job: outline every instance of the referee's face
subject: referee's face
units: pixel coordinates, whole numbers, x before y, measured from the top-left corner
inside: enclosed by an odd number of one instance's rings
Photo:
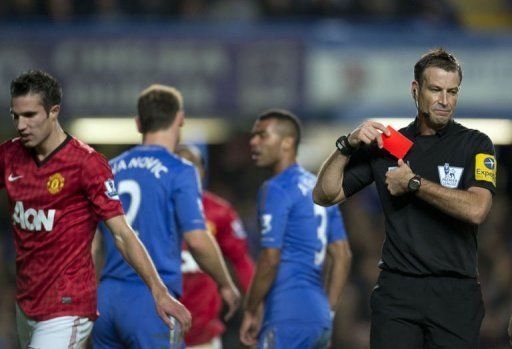
[[[424,72],[424,78],[422,84],[419,89],[418,100],[419,109],[423,112],[428,112],[428,116],[426,122],[436,129],[444,127],[453,116],[457,104],[460,81],[459,75],[457,71],[450,72],[440,68],[434,67],[429,67]]]

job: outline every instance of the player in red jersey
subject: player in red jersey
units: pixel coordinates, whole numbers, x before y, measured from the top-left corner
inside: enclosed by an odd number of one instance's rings
[[[185,339],[188,349],[216,349],[221,348],[220,336],[225,328],[220,316],[222,301],[217,291],[217,285],[209,276],[202,272],[190,253],[184,248],[182,252],[183,294],[181,301],[191,313],[193,318],[193,324]],[[244,293],[248,290],[254,271],[254,265],[248,253],[244,230],[241,222],[235,210],[227,201],[208,191],[203,191],[202,200],[208,229],[215,237],[223,254],[231,263]],[[203,162],[200,152],[196,147],[180,145],[176,151],[178,155],[192,162],[197,168],[202,179],[205,173]]]
[[[106,159],[90,147],[64,132],[58,122],[62,92],[59,82],[46,72],[31,70],[21,75],[11,82],[11,116],[20,137],[8,141],[0,145],[0,189],[5,188],[7,192],[16,248],[17,286],[16,294],[18,337],[21,348],[53,349],[82,347],[92,328],[92,322],[97,318],[96,303],[96,282],[91,253],[91,244],[97,224],[100,220],[104,221],[113,235],[118,248],[125,258],[141,276],[151,290],[160,317],[170,326],[170,316],[177,318],[184,328],[189,328],[191,320],[190,314],[182,304],[172,297],[158,275],[146,250],[127,223],[115,189],[111,170]]]

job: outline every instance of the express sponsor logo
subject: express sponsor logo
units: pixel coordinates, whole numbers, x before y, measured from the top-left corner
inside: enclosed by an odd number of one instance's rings
[[[475,156],[475,179],[478,180],[490,182],[495,186],[496,184],[496,161],[493,155],[480,153]]]

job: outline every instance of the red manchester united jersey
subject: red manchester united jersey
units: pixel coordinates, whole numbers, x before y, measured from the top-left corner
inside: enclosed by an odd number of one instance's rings
[[[114,187],[110,168],[106,159],[87,145],[68,135],[66,140],[51,154],[44,161],[39,162],[31,150],[24,147],[18,139],[11,140],[0,145],[0,189],[5,187],[9,201],[9,208],[15,240],[17,276],[17,288],[16,299],[22,310],[31,318],[40,321],[60,316],[71,315],[86,317],[93,319],[97,318],[96,301],[96,284],[91,252],[91,244],[98,221],[124,214]]]
[[[207,343],[224,331],[224,326],[219,317],[222,301],[217,291],[217,285],[209,276],[202,272],[190,253],[184,248],[182,255],[183,262],[182,266],[183,276],[183,295],[181,300],[191,313],[193,318],[192,328],[186,334],[186,345],[191,346]],[[230,261],[237,275],[241,288],[246,292],[249,286],[254,270],[254,265],[248,254],[244,229],[238,216],[229,203],[212,193],[204,192],[202,198],[208,230],[214,235],[224,256]]]

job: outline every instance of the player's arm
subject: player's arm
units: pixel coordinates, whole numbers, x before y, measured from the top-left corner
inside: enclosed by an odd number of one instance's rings
[[[226,255],[228,258],[234,270],[235,275],[241,288],[243,293],[247,293],[253,276],[255,267],[253,261],[247,252],[247,248],[243,249],[242,248],[238,249],[234,249],[235,253]]]
[[[228,305],[228,311],[224,320],[230,319],[234,314],[239,306],[240,300],[240,294],[233,282],[226,266],[218,245],[210,233],[204,230],[194,230],[184,234],[184,239],[190,252],[202,270],[212,277],[218,285],[220,295]]]
[[[280,261],[281,250],[277,248],[263,248],[261,251],[257,261],[255,274],[248,292],[244,308],[246,312],[256,314],[259,306],[263,301],[271,287],[275,279]]]
[[[167,288],[161,279],[146,249],[127,222],[123,214],[106,220],[105,223],[112,235],[117,248],[125,259],[135,270],[149,287],[155,301],[158,314],[167,325],[172,327],[170,316],[175,317],[180,323],[186,332],[191,324],[191,316],[187,309],[177,300],[169,294]]]
[[[264,299],[268,293],[276,277],[281,255],[280,249],[276,248],[263,248],[260,253],[259,257],[257,261],[255,274],[248,292],[246,298],[244,309],[244,316],[240,331],[240,340],[245,345],[252,345],[256,344],[261,324],[261,311]]]
[[[338,309],[342,291],[345,285],[349,272],[351,264],[352,256],[348,241],[346,240],[338,240],[331,243],[327,246],[327,255],[329,268],[326,271],[326,290],[331,311],[334,312]]]
[[[216,238],[222,253],[231,264],[238,280],[240,286],[244,293],[247,293],[254,273],[254,263],[248,253],[247,243],[245,238],[246,234],[243,227],[242,223],[234,210],[232,208],[226,211],[225,219],[219,230],[217,231]]]
[[[254,315],[268,293],[275,279],[281,258],[281,249],[284,243],[284,237],[291,209],[293,206],[293,201],[289,198],[288,191],[279,184],[275,182],[269,181],[262,186],[258,194],[258,206],[261,250],[256,265],[256,271],[247,295],[244,309],[246,313]]]
[[[422,178],[420,188],[415,194],[416,196],[447,214],[463,221],[473,224],[479,224],[484,221],[492,205],[492,195],[489,190],[481,187],[474,186],[470,187],[466,190],[447,188],[438,184]],[[386,173],[386,183],[391,194],[396,196],[404,194],[408,192],[408,182],[414,175],[411,169],[402,160],[398,160],[398,167]]]
[[[240,331],[240,340],[246,345],[251,345],[255,344],[261,325],[261,311],[265,298],[269,292],[275,280],[281,258],[281,249],[284,243],[284,237],[290,212],[293,206],[293,202],[288,195],[288,191],[275,182],[269,181],[262,186],[258,194],[258,206],[261,250],[256,265],[256,271],[246,298],[244,310],[244,315]]]
[[[313,198],[315,203],[322,206],[331,206],[337,203],[344,201],[346,197],[342,186],[345,167],[348,163],[349,157],[341,154],[338,150],[334,150],[323,164],[319,172],[317,181],[313,191]],[[368,144],[377,143],[380,149],[383,146],[381,133],[389,134],[389,131],[380,123],[372,121],[366,121],[349,134],[348,138],[348,142],[351,147],[357,148],[362,144]]]

